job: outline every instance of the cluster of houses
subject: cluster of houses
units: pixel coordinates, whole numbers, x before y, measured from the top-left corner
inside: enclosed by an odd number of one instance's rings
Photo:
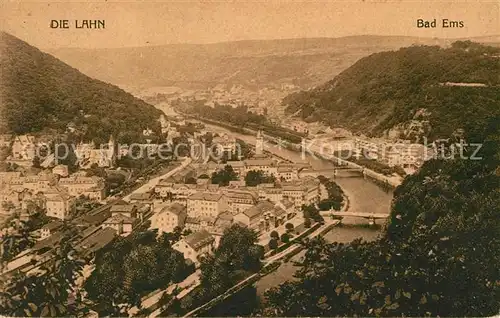
[[[87,169],[95,165],[99,167],[106,168],[115,167],[117,159],[127,156],[131,150],[138,150],[139,149],[144,152],[151,153],[158,151],[159,144],[151,143],[152,140],[147,138],[154,134],[152,130],[148,128],[143,130],[143,135],[146,139],[146,143],[135,143],[133,147],[139,147],[136,149],[132,149],[132,146],[127,144],[118,144],[112,134],[106,144],[98,145],[93,141],[87,142],[80,141],[78,144],[69,144],[65,147],[61,149],[61,153],[57,154],[55,148],[52,137],[45,137],[30,135],[18,135],[4,134],[0,135],[0,149],[7,150],[8,154],[4,161],[25,168],[31,168],[34,164],[35,158],[39,160],[39,164],[41,168],[51,168],[58,165],[60,157],[66,155],[66,151],[72,151],[76,156],[79,167],[83,169]],[[177,127],[173,127],[163,114],[159,119],[162,134],[167,136],[167,144],[172,144],[175,137],[181,136]]]
[[[40,167],[45,168],[52,168],[58,164],[59,156],[65,156],[69,151],[73,151],[77,158],[80,168],[88,168],[95,164],[100,167],[111,167],[115,165],[117,157],[116,144],[114,137],[110,136],[108,143],[99,147],[93,142],[86,143],[82,142],[75,145],[65,145],[69,148],[60,149],[61,153],[56,154],[55,147],[50,138],[40,137],[36,138],[32,135],[0,135],[0,148],[9,149],[9,154],[4,161],[21,167],[28,168],[33,166],[36,158],[38,159]]]
[[[364,156],[368,158],[377,160],[391,167],[400,166],[406,170],[416,170],[427,160],[434,156],[434,151],[422,144],[412,143],[409,141],[392,142],[385,139],[369,138],[354,138],[354,149],[355,155]]]
[[[215,248],[218,244],[225,229],[236,223],[254,230],[261,235],[265,234],[281,226],[299,214],[301,206],[319,202],[321,194],[320,182],[317,178],[310,176],[298,179],[298,171],[307,165],[302,164],[280,163],[273,159],[267,158],[238,161],[229,161],[225,164],[210,163],[206,164],[195,164],[185,176],[191,178],[195,174],[196,184],[186,184],[179,180],[166,179],[159,182],[154,189],[154,193],[148,194],[153,197],[151,223],[151,227],[161,232],[172,232],[177,228],[190,230],[194,232],[173,246],[196,264],[200,255]],[[196,177],[210,174],[222,169],[227,165],[231,165],[241,179],[251,170],[259,170],[277,177],[278,182],[248,187],[243,180],[231,181],[227,187],[208,183],[209,179]]]
[[[14,211],[23,211],[27,210],[30,204],[34,204],[46,210],[47,216],[54,217],[63,220],[70,218],[75,210],[76,197],[84,196],[97,201],[102,201],[106,195],[104,178],[94,176],[86,176],[85,173],[76,173],[68,176],[67,171],[67,167],[57,166],[51,171],[45,170],[35,175],[31,175],[20,172],[0,172],[0,205],[4,210],[8,209]],[[65,172],[60,174],[57,172]]]

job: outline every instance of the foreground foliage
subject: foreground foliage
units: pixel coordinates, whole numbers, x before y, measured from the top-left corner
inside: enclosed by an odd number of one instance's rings
[[[465,160],[461,159],[433,160],[426,163],[418,174],[406,178],[403,184],[396,189],[390,218],[385,235],[378,241],[367,243],[357,240],[349,244],[327,244],[322,238],[312,241],[297,276],[298,280],[282,284],[266,293],[268,301],[264,315],[292,316],[485,316],[498,314],[500,307],[500,207],[498,162],[499,158],[499,118],[494,118],[470,131],[469,140],[483,141],[482,160]]]

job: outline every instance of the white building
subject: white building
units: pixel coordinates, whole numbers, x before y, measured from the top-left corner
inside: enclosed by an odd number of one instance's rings
[[[246,210],[239,213],[234,216],[234,222],[238,222],[258,232],[268,231],[281,225],[287,220],[287,214],[285,210],[280,207],[269,201],[260,201],[258,204]]]
[[[62,177],[68,177],[69,173],[69,170],[67,165],[65,165],[59,164],[52,169],[52,173],[58,175]]]
[[[246,159],[248,160],[244,160],[246,173],[253,170],[257,171],[260,170],[269,175],[277,175],[277,164],[275,160],[271,159]]]
[[[310,176],[298,180],[290,182],[282,183],[281,186],[283,190],[283,199],[286,199],[294,203],[294,206],[299,209],[303,205],[307,205],[314,204],[318,203],[321,195],[320,188],[320,183],[318,179]]]
[[[226,134],[226,135],[221,136],[213,138],[212,143],[212,144],[216,146],[218,150],[222,152],[235,153],[237,148],[237,143],[235,138]]]
[[[75,211],[76,205],[76,198],[71,196],[64,192],[60,192],[59,194],[47,197],[46,202],[46,215],[50,217],[54,217],[59,219],[64,220],[68,219]]]
[[[215,247],[215,239],[209,232],[205,230],[201,230],[201,231],[193,233],[187,236],[183,239],[171,246],[176,250],[183,254],[186,259],[190,259],[195,265],[199,265],[199,257],[213,252]]]
[[[103,222],[102,227],[105,228],[111,228],[115,230],[119,235],[126,235],[131,233],[138,224],[138,219],[121,214],[116,214]]]
[[[192,195],[187,198],[187,213],[189,217],[197,218],[200,217],[207,217],[216,218],[220,213],[229,209],[227,199],[224,195],[220,193],[203,192],[199,192]]]
[[[247,190],[229,189],[224,190],[224,194],[227,199],[229,210],[233,215],[245,210],[253,206],[257,203],[258,199],[258,194],[255,192]]]
[[[96,176],[87,177],[76,175],[65,178],[61,178],[59,181],[59,186],[66,188],[69,194],[73,196],[78,196],[82,195],[87,196],[92,199],[101,200],[105,199],[105,186],[104,179]]]
[[[156,213],[151,219],[151,227],[159,230],[159,233],[164,232],[173,232],[176,227],[183,228],[186,220],[187,215],[186,206],[182,205],[178,203],[175,203],[168,206],[162,208],[160,212]]]
[[[12,145],[12,158],[14,159],[29,160],[33,160],[35,153],[36,148],[35,141],[35,137],[31,135],[22,135],[18,136],[15,136]]]
[[[256,137],[255,150],[255,155],[260,156],[264,154],[264,138],[262,132],[259,130]]]

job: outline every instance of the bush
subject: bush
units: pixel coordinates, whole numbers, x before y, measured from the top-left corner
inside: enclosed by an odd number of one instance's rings
[[[286,230],[289,232],[293,231],[294,227],[294,225],[290,223],[286,223],[285,226]]]
[[[305,218],[304,225],[305,228],[310,228],[311,226],[311,222],[310,218]]]
[[[282,234],[281,239],[281,241],[284,243],[288,243],[290,240],[290,238],[289,234],[286,233]]]
[[[276,240],[279,239],[279,233],[277,231],[273,231],[270,233],[270,237],[276,239]]]
[[[272,250],[274,250],[278,248],[278,240],[274,238],[272,238],[269,242],[269,248]]]

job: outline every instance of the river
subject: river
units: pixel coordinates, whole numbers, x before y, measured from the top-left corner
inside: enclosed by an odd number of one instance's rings
[[[389,212],[392,198],[392,191],[385,191],[374,183],[361,177],[355,173],[350,177],[338,177],[334,180],[344,191],[349,198],[350,204],[349,211],[379,213],[383,214]],[[328,169],[333,168],[333,163],[320,158],[314,158],[308,155],[303,159],[301,153],[272,145],[268,144],[265,149],[281,157],[283,157],[295,162],[309,162],[314,169]],[[224,132],[244,141],[251,144],[255,144],[255,136],[251,135],[246,135],[230,131],[221,127],[212,125],[205,124],[205,126],[217,132]]]
[[[334,181],[341,187],[349,199],[349,211],[380,213],[382,214],[389,213],[393,192],[384,190],[371,181],[364,179],[355,173],[351,176],[337,177]],[[305,253],[301,252],[290,261],[281,265],[278,270],[263,278],[255,284],[257,290],[257,294],[261,299],[266,289],[277,285],[293,278],[293,274],[297,269],[293,264],[293,260],[299,260]],[[346,227],[335,228],[324,236],[329,242],[336,242],[347,243],[357,238],[361,238],[367,241],[373,240],[378,236],[379,232],[371,229],[359,227]],[[314,169],[329,169],[333,167],[333,163],[323,159],[314,157],[308,155],[303,158],[301,153],[272,145],[267,145],[266,150],[279,156],[294,162],[309,162]],[[205,124],[207,127],[216,132],[229,134],[250,144],[255,144],[255,136],[242,134],[230,131],[221,127],[212,125]],[[353,219],[348,223],[366,223],[366,220]],[[349,220],[344,219],[344,222]]]

